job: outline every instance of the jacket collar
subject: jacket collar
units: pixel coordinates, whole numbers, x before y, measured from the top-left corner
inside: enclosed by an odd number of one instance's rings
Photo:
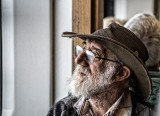
[[[108,116],[106,115],[111,114],[123,113],[123,115],[126,114],[126,116],[131,116],[132,110],[132,103],[131,96],[128,90],[124,92],[123,92],[121,96],[119,98],[110,108],[105,114],[104,116]],[[78,115],[85,115],[89,114],[93,116],[93,114],[92,110],[91,105],[88,98],[82,97],[73,105],[75,106],[73,106],[75,110],[76,110]]]

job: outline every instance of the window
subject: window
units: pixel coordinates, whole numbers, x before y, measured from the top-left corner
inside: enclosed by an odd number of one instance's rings
[[[104,18],[110,16],[114,16],[114,0],[104,0]]]
[[[160,20],[160,0],[154,0],[154,14],[157,19]]]
[[[1,17],[0,18],[0,116],[2,113],[2,26]],[[1,0],[0,1],[0,11],[1,11]],[[0,12],[0,16],[1,16],[1,12]]]
[[[73,32],[80,33],[89,34],[101,28],[103,28],[104,8],[104,0],[72,0],[72,28]],[[77,39],[73,39],[73,53],[75,52],[74,49],[76,45],[82,45],[82,40]],[[72,67],[73,71],[75,66],[74,62],[73,62]],[[72,61],[74,61],[75,58],[74,53],[72,57],[73,59]]]

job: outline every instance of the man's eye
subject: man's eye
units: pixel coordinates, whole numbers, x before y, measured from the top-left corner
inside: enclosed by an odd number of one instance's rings
[[[99,57],[99,55],[95,54],[94,53],[95,57]]]
[[[100,54],[97,52],[93,52],[93,53],[95,56],[96,57],[100,57]]]
[[[96,56],[94,57],[101,57],[97,54],[93,54]],[[98,58],[95,59],[99,60],[98,59]]]
[[[95,61],[99,61],[100,59],[95,57]]]

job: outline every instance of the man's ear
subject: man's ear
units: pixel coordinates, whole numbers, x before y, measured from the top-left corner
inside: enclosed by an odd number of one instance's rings
[[[115,76],[115,80],[117,81],[121,81],[126,79],[130,76],[131,72],[129,68],[126,66],[122,66]]]

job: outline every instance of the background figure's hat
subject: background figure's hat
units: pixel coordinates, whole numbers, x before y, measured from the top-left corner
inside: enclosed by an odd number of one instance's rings
[[[117,55],[120,60],[133,71],[136,76],[137,86],[139,87],[137,91],[136,91],[142,99],[147,100],[150,96],[152,88],[151,85],[151,80],[147,70],[144,64],[144,63],[148,58],[148,53],[146,48],[144,45],[132,32],[125,28],[115,23],[113,23],[109,25],[109,28],[103,29],[101,29],[91,34],[79,34],[71,32],[63,32],[62,37],[78,37],[84,40],[87,39],[93,39],[102,41],[104,45]]]

